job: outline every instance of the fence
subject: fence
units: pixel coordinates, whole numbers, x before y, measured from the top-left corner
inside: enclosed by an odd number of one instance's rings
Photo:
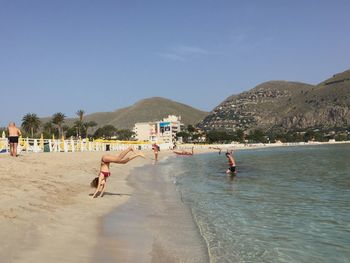
[[[20,136],[17,151],[18,153],[25,152],[32,152],[36,153],[41,152],[71,152],[94,151],[116,151],[123,150],[131,146],[135,149],[140,150],[152,150],[152,144],[147,142],[121,141],[95,140],[91,141],[87,139],[45,139],[21,138]],[[0,152],[9,152],[9,144],[7,138],[0,138]],[[160,144],[161,149],[169,149],[172,145],[164,143],[165,144]]]

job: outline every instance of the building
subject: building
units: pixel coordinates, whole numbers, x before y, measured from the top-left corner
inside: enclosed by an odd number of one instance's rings
[[[135,134],[135,138],[139,141],[148,141],[155,142],[157,141],[156,130],[156,123],[154,122],[143,122],[141,123],[136,123],[133,129],[133,131]]]
[[[135,138],[140,141],[147,141],[161,143],[174,143],[176,140],[176,134],[181,131],[181,127],[184,125],[181,122],[181,116],[170,115],[167,117],[160,121],[136,123],[133,130],[135,133]]]

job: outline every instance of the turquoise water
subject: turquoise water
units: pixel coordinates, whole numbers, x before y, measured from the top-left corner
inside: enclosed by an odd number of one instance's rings
[[[240,151],[234,153],[239,173],[233,178],[226,176],[227,160],[224,155],[213,154],[197,155],[190,157],[178,157],[171,161],[158,166],[161,173],[173,178],[184,203],[190,207],[194,219],[207,244],[211,262],[350,262],[350,145],[287,147]]]

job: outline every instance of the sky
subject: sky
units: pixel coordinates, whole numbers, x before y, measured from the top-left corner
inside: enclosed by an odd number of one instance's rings
[[[210,111],[227,97],[250,89],[263,82],[271,80],[287,80],[316,84],[338,73],[350,68],[350,0],[251,0],[247,1],[223,0],[139,0],[97,0],[93,1],[85,0],[0,0],[0,100],[2,106],[0,112],[0,126],[7,126],[8,122],[13,121],[20,125],[22,117],[28,113],[35,113],[40,117],[52,116],[55,112],[61,112],[72,118],[77,110],[82,109],[87,113],[110,111],[129,106],[144,98],[159,96],[190,105],[201,110]]]

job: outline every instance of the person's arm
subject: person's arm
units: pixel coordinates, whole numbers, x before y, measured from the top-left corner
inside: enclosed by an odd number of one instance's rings
[[[18,131],[18,135],[21,136],[22,134],[20,130],[21,129],[17,129]]]

